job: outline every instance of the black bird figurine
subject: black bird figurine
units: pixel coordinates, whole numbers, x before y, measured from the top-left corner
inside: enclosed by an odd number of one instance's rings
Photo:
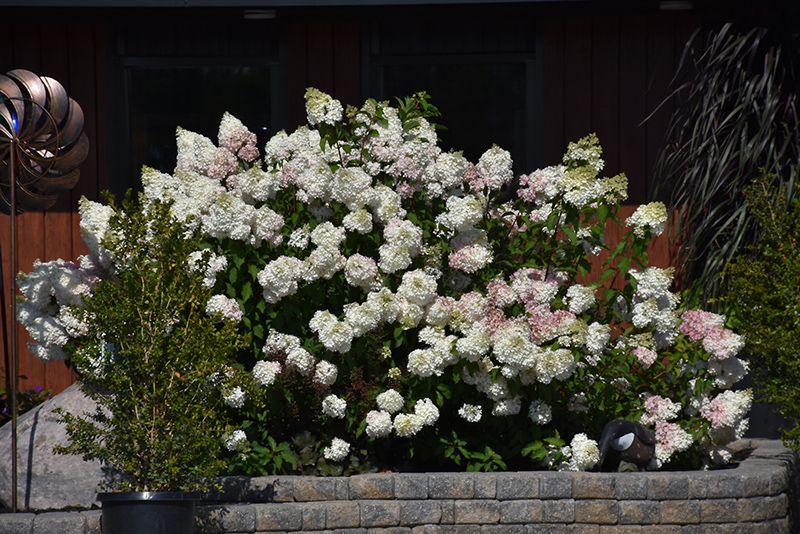
[[[632,471],[636,469],[644,471],[654,456],[655,450],[656,437],[654,433],[639,423],[625,420],[612,420],[606,424],[602,433],[599,448],[599,460],[595,466],[595,471],[607,472],[612,471]]]

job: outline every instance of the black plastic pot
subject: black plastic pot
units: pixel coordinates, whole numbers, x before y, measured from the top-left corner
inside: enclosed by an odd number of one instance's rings
[[[117,492],[98,494],[97,499],[102,505],[101,529],[104,534],[193,534],[194,526],[195,506],[201,495],[193,492]]]

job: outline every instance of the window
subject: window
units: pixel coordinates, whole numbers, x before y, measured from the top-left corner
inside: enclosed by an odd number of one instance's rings
[[[528,21],[501,18],[486,20],[478,16],[460,19],[451,18],[399,25],[389,22],[374,23],[365,48],[365,94],[380,100],[392,100],[425,89],[442,113],[440,123],[448,129],[440,131],[442,149],[462,150],[469,161],[477,162],[482,153],[496,144],[512,153],[515,174],[531,172],[541,160],[539,82],[535,51],[535,32]]]

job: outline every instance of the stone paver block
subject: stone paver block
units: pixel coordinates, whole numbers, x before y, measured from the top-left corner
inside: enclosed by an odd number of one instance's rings
[[[441,525],[441,534],[480,534],[481,526],[472,524],[468,525],[454,525],[451,524],[447,525]]]
[[[195,513],[195,531],[199,534],[213,534],[231,532],[252,532],[255,528],[255,508],[248,505],[213,505],[211,506],[197,506]]]
[[[599,525],[577,524],[567,525],[567,532],[570,534],[599,534]]]
[[[375,500],[377,501],[360,501],[361,511],[361,526],[366,527],[388,527],[400,525],[400,503],[396,501]]]
[[[497,494],[497,475],[493,473],[473,473],[474,494],[474,498],[479,499],[495,499]]]
[[[79,514],[75,514],[67,512],[53,512],[55,513],[38,514],[33,521],[33,534],[85,534],[85,519]]]
[[[540,524],[536,524],[532,525],[526,525],[526,534],[568,534],[568,525]]]
[[[340,501],[326,503],[326,528],[331,529],[351,528],[360,526],[360,506],[358,502]]]
[[[680,526],[676,525],[650,525],[642,527],[642,534],[681,534],[682,530]]]
[[[730,471],[722,473],[707,473],[711,476],[704,477],[707,482],[707,493],[703,497],[709,499],[736,498],[740,497],[744,494],[745,479],[737,473]]]
[[[771,473],[765,472],[755,469],[753,469],[748,466],[740,467],[743,477],[747,477],[742,489],[742,497],[766,496],[770,495]]]
[[[781,494],[765,498],[765,511],[767,519],[774,519],[783,518],[787,516],[789,504],[789,500],[787,494]]]
[[[367,475],[358,475],[349,478],[349,498],[354,500],[375,499],[392,499],[394,496],[394,476],[387,474],[371,474]]]
[[[499,522],[500,516],[500,506],[497,501],[489,500],[458,500],[454,502],[454,524],[470,524],[474,523],[485,524],[494,524]]]
[[[619,501],[619,523],[624,524],[636,524],[643,525],[657,523],[660,521],[660,507],[661,503],[652,501],[642,500],[632,500],[628,501]]]
[[[411,534],[411,527],[406,527],[397,526],[395,527],[390,527],[380,528],[382,527],[368,528],[367,530],[367,534]]]
[[[15,514],[5,513],[0,515],[0,532],[11,534],[31,534],[33,522],[36,516],[34,513],[19,513]]]
[[[255,515],[255,527],[256,531],[293,531],[302,529],[302,507],[293,503],[269,503],[265,504],[256,504],[252,505]]]
[[[575,499],[612,499],[615,497],[616,483],[617,476],[604,473],[575,473],[573,477],[573,495]]]
[[[637,473],[623,473],[618,474],[614,477],[615,489],[615,497],[619,500],[630,500],[647,499],[648,495],[648,476],[641,476]]]
[[[700,501],[700,520],[704,523],[724,523],[737,521],[738,513],[738,507],[736,499],[705,499]]]
[[[323,530],[326,528],[327,520],[327,503],[310,503],[302,505],[302,529],[305,531],[312,531]]]
[[[558,499],[571,498],[573,495],[573,482],[572,477],[565,473],[550,473],[546,472],[540,474],[539,483],[539,498],[544,499]]]
[[[441,534],[441,528],[437,525],[419,525],[421,526],[416,526],[411,529],[411,534]]]
[[[426,500],[408,500],[400,502],[400,522],[404,525],[412,525],[437,524],[441,522],[442,516],[442,501]]]
[[[506,524],[519,523],[524,524],[541,522],[543,519],[543,502],[540,500],[533,499],[528,500],[504,501],[500,503],[500,522]]]
[[[675,500],[663,501],[660,504],[660,522],[668,524],[687,524],[698,523],[700,520],[700,501],[693,500],[689,501],[685,500],[681,501]]]
[[[575,520],[575,501],[572,499],[560,499],[558,500],[551,500],[543,501],[543,521],[550,523],[573,523]]]
[[[647,498],[654,500],[687,499],[688,495],[688,475],[681,473],[652,473],[648,475],[648,489]]]
[[[299,502],[314,501],[337,500],[337,478],[331,477],[298,477],[293,481],[294,491],[294,499]]]
[[[474,498],[474,482],[471,475],[464,473],[428,474],[428,487],[429,497],[435,499],[470,499]]]
[[[481,528],[481,534],[525,534],[525,527],[522,525],[483,525]]]
[[[619,505],[616,501],[596,499],[590,499],[586,500],[575,500],[575,520],[577,523],[602,524],[617,524],[619,515]]]
[[[539,498],[539,478],[528,473],[508,473],[497,476],[497,493],[496,498],[500,500],[507,500]]]
[[[455,500],[442,500],[441,503],[442,514],[441,523],[451,525],[455,523]]]
[[[638,525],[600,525],[599,534],[642,534],[642,527]]]
[[[759,522],[767,519],[766,504],[767,506],[767,497],[754,497],[750,498],[742,499],[737,500],[737,521],[742,522]]]
[[[84,517],[86,525],[86,534],[101,534],[101,518],[102,514],[101,510],[86,510],[79,513]]]
[[[405,474],[393,474],[394,484],[394,488],[395,498],[400,499],[424,499],[428,498],[428,475],[421,473],[409,473]]]

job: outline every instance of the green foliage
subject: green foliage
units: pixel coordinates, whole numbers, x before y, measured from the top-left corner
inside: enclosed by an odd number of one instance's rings
[[[791,428],[782,430],[784,442],[796,449],[800,449],[800,407],[800,351],[797,344],[800,328],[800,250],[797,243],[800,233],[800,199],[796,195],[790,203],[783,185],[771,174],[756,180],[744,190],[748,207],[760,226],[759,240],[728,267],[727,272],[730,282],[730,290],[724,303],[733,308],[738,327],[745,336],[747,350],[751,357],[752,367],[759,370],[752,375],[757,386],[756,392],[765,402],[780,403],[781,413],[796,424]]]
[[[86,460],[99,459],[112,478],[111,486],[124,490],[147,491],[202,489],[205,477],[218,474],[224,465],[219,454],[226,419],[221,396],[213,381],[225,374],[232,354],[244,344],[232,324],[207,315],[204,308],[212,293],[202,286],[202,275],[188,265],[189,254],[199,249],[200,241],[169,215],[169,205],[157,202],[144,207],[135,204],[129,195],[120,208],[111,202],[114,212],[103,246],[115,256],[117,271],[97,283],[85,298],[82,306],[72,306],[70,311],[86,325],[87,335],[73,340],[68,348],[83,391],[98,404],[93,413],[77,414],[60,411],[60,418],[66,425],[70,444],[55,449],[58,454],[81,454]]]
[[[704,43],[697,32],[687,44],[682,65],[691,61],[694,69],[693,77],[674,90],[681,103],[672,117],[667,137],[652,179],[656,194],[671,190],[670,203],[680,214],[669,235],[681,245],[681,279],[685,288],[693,284],[690,297],[716,309],[715,300],[725,294],[728,281],[723,275],[727,263],[757,241],[758,231],[756,216],[748,207],[743,191],[762,169],[780,176],[787,186],[781,190],[790,203],[800,182],[800,119],[797,108],[796,79],[798,48],[792,31],[758,28],[742,33],[729,24],[710,34]],[[771,190],[772,202],[776,201],[779,189]]]

